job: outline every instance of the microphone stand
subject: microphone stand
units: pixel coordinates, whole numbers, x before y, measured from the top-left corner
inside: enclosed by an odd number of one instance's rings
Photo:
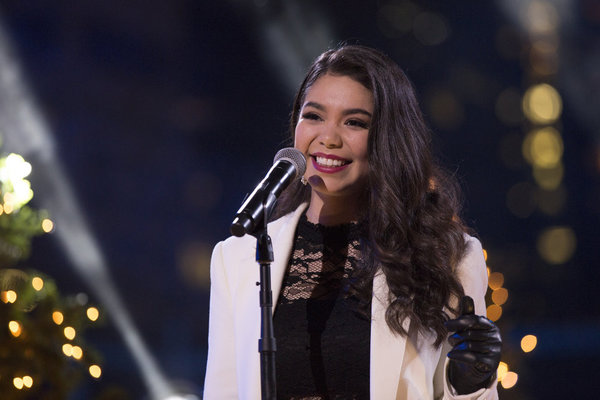
[[[261,337],[258,342],[260,355],[261,385],[261,400],[276,400],[276,382],[275,363],[276,341],[274,334],[273,320],[272,316],[273,308],[273,304],[271,284],[271,272],[270,265],[274,260],[272,244],[271,239],[267,232],[267,221],[275,201],[274,194],[266,198],[263,203],[264,211],[264,223],[262,227],[258,228],[252,235],[257,238],[256,255],[256,260],[260,267],[260,290],[261,326]]]

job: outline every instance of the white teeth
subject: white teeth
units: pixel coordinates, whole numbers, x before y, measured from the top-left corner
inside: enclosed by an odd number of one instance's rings
[[[330,167],[338,167],[343,165],[346,163],[342,160],[340,160],[322,157],[316,157],[316,160],[319,165]]]

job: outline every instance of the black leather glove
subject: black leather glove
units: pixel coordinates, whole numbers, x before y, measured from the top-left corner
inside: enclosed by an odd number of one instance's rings
[[[498,327],[490,320],[482,316],[475,315],[473,299],[467,295],[461,299],[460,310],[461,315],[457,319],[446,321],[445,325],[449,332],[455,332],[447,339],[453,348],[448,354],[449,359],[448,372],[448,379],[458,394],[468,394],[489,386],[496,377],[496,372],[500,361],[502,342]]]

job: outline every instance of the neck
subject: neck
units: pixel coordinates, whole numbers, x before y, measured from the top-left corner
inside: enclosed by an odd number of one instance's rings
[[[319,224],[326,226],[332,226],[357,221],[359,213],[358,203],[355,198],[349,199],[345,197],[326,197],[313,190],[311,193],[311,199],[306,214],[307,220],[312,223]]]

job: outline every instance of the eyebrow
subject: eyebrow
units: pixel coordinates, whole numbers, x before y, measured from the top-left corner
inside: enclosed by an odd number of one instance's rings
[[[349,109],[343,110],[342,114],[344,115],[359,114],[363,114],[369,117],[373,117],[371,113],[361,108],[353,108]],[[303,108],[309,106],[317,109],[322,111],[326,111],[324,106],[320,104],[315,102],[309,101],[309,102],[304,103]]]

